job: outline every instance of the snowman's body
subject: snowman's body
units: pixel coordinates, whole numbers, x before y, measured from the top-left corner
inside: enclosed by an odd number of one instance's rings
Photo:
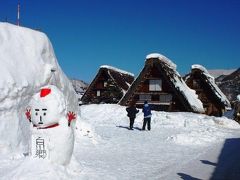
[[[74,144],[74,136],[73,125],[69,123],[67,116],[66,104],[64,99],[64,95],[59,91],[57,87],[53,86],[48,86],[47,88],[43,88],[40,92],[34,95],[30,103],[31,113],[31,121],[32,123],[31,128],[32,138],[31,149],[31,153],[32,157],[37,158],[48,159],[52,162],[64,165],[68,164],[71,158],[73,150]]]
[[[64,165],[68,164],[71,158],[73,150],[74,142],[74,134],[71,128],[66,125],[67,126],[59,125],[57,126],[52,128],[42,129],[37,129],[36,127],[32,127],[31,129],[32,135],[32,141],[36,141],[38,137],[43,138],[44,138],[45,142],[45,149],[47,152],[47,158],[52,162]],[[37,156],[35,149],[37,150],[37,148],[35,147],[31,147],[32,153],[31,153],[33,157],[38,158],[42,158]]]

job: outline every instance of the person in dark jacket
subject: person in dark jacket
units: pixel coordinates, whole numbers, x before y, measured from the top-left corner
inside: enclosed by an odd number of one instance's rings
[[[146,130],[145,129],[147,123],[147,128],[150,132],[151,128],[151,118],[152,114],[151,113],[151,109],[147,101],[145,101],[144,104],[142,112],[144,113],[144,118],[142,130]]]
[[[136,103],[132,102],[129,107],[126,108],[127,114],[128,112],[127,116],[129,117],[130,121],[130,128],[128,129],[133,130],[133,127],[134,121],[136,117],[136,114],[140,111],[136,109],[135,104]]]
[[[235,122],[236,120],[239,124],[240,122],[240,95],[238,95],[237,98],[237,100],[234,107],[234,115],[233,115]]]

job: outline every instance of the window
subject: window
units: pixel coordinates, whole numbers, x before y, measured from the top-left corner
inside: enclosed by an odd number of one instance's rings
[[[107,83],[108,82],[104,81],[104,87],[107,87]]]
[[[160,102],[163,103],[170,103],[172,100],[172,94],[163,94],[161,95],[160,96]]]
[[[162,80],[160,79],[156,80],[149,80],[149,91],[161,91],[162,89]]]
[[[139,96],[139,100],[142,101],[151,101],[151,95],[145,94],[140,94]]]
[[[97,90],[97,95],[99,98],[100,94],[100,90]]]

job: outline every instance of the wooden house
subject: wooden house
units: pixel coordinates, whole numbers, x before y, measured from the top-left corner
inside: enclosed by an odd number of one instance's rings
[[[142,108],[145,100],[147,100],[149,104],[151,104],[152,109],[156,110],[171,111],[204,112],[201,101],[197,97],[194,90],[192,90],[186,85],[184,81],[176,70],[176,65],[170,60],[164,56],[159,54],[154,54],[147,55],[145,65],[140,73],[126,93],[124,97],[120,100],[119,104],[127,106],[131,103],[134,102],[138,108]]]
[[[134,80],[134,75],[131,73],[121,70],[117,68],[105,65],[101,66],[97,74],[82,97],[81,99],[82,103],[82,104],[97,103],[95,104],[104,103],[118,103],[119,101],[128,89],[131,84]]]
[[[231,107],[230,103],[226,97],[219,88],[216,84],[215,81],[214,77],[212,77],[204,67],[200,65],[192,65],[191,73],[186,76],[185,79],[186,84],[192,89],[194,89],[198,95],[199,99],[202,101],[205,112],[208,115],[218,116],[222,116],[225,111]]]

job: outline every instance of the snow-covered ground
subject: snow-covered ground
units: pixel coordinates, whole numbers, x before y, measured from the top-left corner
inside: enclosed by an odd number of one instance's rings
[[[134,127],[134,131],[128,131],[129,122],[125,112],[125,108],[117,105],[89,105],[81,107],[81,119],[80,123],[86,123],[92,127],[88,136],[80,136],[77,130],[78,137],[75,148],[75,156],[82,165],[82,171],[80,177],[85,177],[91,179],[181,179],[180,176],[184,174],[197,178],[204,179],[208,179],[214,171],[215,166],[209,167],[209,165],[203,164],[200,160],[211,157],[214,163],[218,163],[218,156],[226,140],[240,136],[239,130],[240,126],[235,122],[229,119],[212,117],[190,113],[177,113],[153,112],[152,123],[152,131],[141,131],[143,113],[138,113]]]
[[[50,179],[170,179],[179,179],[192,177],[202,179],[209,179],[216,170],[223,168],[227,169],[229,165],[224,165],[222,158],[218,159],[222,154],[222,150],[226,149],[225,144],[229,144],[227,151],[227,160],[239,160],[237,154],[240,144],[238,139],[240,136],[240,127],[236,122],[226,118],[219,118],[191,113],[181,113],[153,112],[151,131],[141,131],[143,113],[138,113],[133,131],[128,130],[129,121],[124,107],[117,105],[108,105],[89,105],[81,106],[79,113],[81,117],[78,122],[76,128],[76,139],[75,143],[74,156],[69,166],[65,167],[45,162],[39,163],[27,156],[19,155],[14,156],[7,154],[0,156],[0,178],[5,179],[41,179],[45,178]]]

